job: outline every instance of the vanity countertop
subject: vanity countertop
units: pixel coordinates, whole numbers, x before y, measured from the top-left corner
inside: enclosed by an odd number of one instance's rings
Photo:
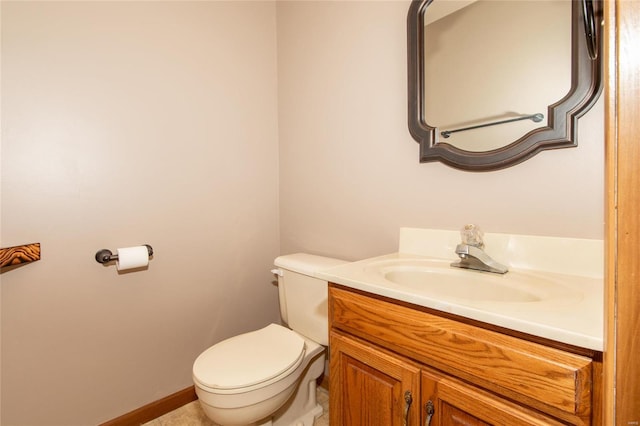
[[[468,278],[472,282],[490,274],[492,280],[502,280],[506,286],[513,280],[523,278],[530,280],[540,279],[560,283],[564,294],[534,301],[512,301],[476,300],[472,297],[457,298],[453,297],[440,298],[436,294],[411,287],[400,285],[385,278],[373,265],[419,262],[430,262],[437,265],[445,271],[452,259],[441,259],[413,254],[398,252],[391,254],[354,262],[317,272],[317,276],[330,282],[366,292],[460,316],[517,331],[576,346],[599,351],[603,351],[603,279],[597,277],[513,268],[504,276],[483,272],[455,268],[458,277]]]

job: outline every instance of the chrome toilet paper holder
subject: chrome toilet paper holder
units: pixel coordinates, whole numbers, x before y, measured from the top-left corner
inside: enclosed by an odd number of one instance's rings
[[[95,253],[95,259],[98,263],[105,264],[109,262],[118,260],[118,255],[113,253],[110,249],[102,249]],[[149,244],[144,244],[147,249],[150,258],[153,254],[153,249]]]

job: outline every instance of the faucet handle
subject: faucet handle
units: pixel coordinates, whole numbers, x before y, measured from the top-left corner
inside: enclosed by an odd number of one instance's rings
[[[484,248],[483,236],[484,234],[482,230],[477,226],[473,224],[467,224],[460,231],[462,242],[464,244],[477,247],[481,249]]]

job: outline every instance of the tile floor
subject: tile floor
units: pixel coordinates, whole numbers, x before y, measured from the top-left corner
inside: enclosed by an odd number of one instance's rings
[[[198,401],[195,401],[164,415],[145,424],[144,426],[216,426],[216,424],[207,418],[201,409]],[[329,426],[329,400],[328,391],[324,388],[319,386],[317,392],[317,397],[318,401],[322,406],[324,410],[324,414],[316,421],[314,426]]]

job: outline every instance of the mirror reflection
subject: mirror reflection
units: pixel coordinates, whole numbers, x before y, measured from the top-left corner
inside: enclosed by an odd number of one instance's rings
[[[542,151],[577,146],[577,122],[595,103],[602,89],[602,44],[601,40],[602,0],[412,0],[407,17],[408,57],[408,124],[411,135],[420,145],[420,162],[438,161],[459,169],[473,171],[490,171],[512,166],[528,159]]]
[[[445,142],[463,150],[482,152],[504,147],[531,131],[547,125],[547,107],[566,96],[571,88],[571,2],[566,0],[552,1],[440,1],[432,2],[425,10],[424,26],[424,120],[437,129],[437,141]]]

